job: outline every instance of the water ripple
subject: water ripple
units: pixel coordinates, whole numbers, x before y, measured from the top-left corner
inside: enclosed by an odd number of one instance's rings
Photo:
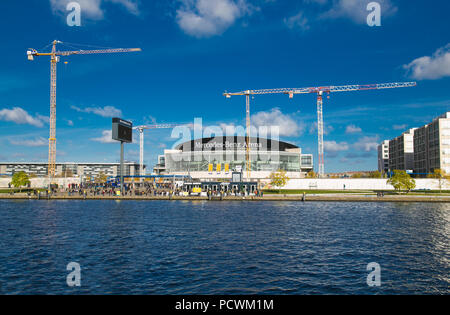
[[[450,288],[450,205],[446,204],[253,202],[176,202],[158,201],[150,202],[128,201],[4,201],[0,202],[0,293],[9,294],[292,294],[450,294]],[[82,270],[82,287],[70,289],[66,284],[66,265],[73,261],[80,263]],[[366,265],[371,262],[380,263],[382,270],[382,287],[370,289],[366,283]]]

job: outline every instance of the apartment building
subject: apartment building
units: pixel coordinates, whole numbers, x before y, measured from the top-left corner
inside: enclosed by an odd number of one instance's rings
[[[69,173],[75,176],[95,177],[102,173],[108,176],[117,176],[120,172],[120,163],[103,163],[56,163],[56,175],[65,174]],[[12,176],[15,172],[23,171],[29,174],[33,174],[39,177],[43,177],[47,176],[48,170],[48,165],[45,161],[41,163],[37,162],[2,162],[0,165],[0,175]],[[134,162],[124,162],[124,176],[133,176],[139,174],[139,164]]]
[[[387,173],[389,170],[389,140],[384,140],[378,147],[378,171],[383,174]]]
[[[389,171],[400,170],[408,171],[412,172],[414,169],[414,135],[416,127],[405,132],[400,136],[396,138],[389,141]]]
[[[440,169],[449,174],[450,174],[450,111],[434,119],[430,124],[429,124],[417,129],[414,135],[414,172],[422,176],[433,173],[435,169]]]

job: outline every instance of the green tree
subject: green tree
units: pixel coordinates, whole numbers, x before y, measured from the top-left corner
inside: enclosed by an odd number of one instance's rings
[[[30,182],[28,174],[22,171],[16,173],[14,173],[11,183],[15,188],[19,188],[20,192],[22,187],[27,185],[31,183]]]
[[[386,182],[391,185],[396,189],[394,190],[400,191],[404,190],[408,193],[416,187],[416,183],[414,179],[408,174],[407,175],[406,171],[400,170],[394,170],[394,175]]]
[[[289,179],[286,174],[286,171],[280,170],[277,172],[272,172],[270,176],[270,180],[271,180],[270,184],[279,188],[279,192],[281,192],[281,188],[285,186],[286,186],[287,183]]]
[[[307,173],[306,178],[317,178],[317,174],[313,171],[311,171]]]
[[[447,182],[450,178],[443,170],[439,169],[434,169],[433,173],[428,175],[427,177],[429,178],[433,178],[438,180],[440,193],[442,193],[442,189],[443,185],[447,183]]]
[[[373,171],[375,172],[370,172],[369,177],[370,178],[382,178],[382,174],[378,171]]]
[[[356,179],[362,178],[362,174],[360,173],[356,173],[352,175],[351,178]]]

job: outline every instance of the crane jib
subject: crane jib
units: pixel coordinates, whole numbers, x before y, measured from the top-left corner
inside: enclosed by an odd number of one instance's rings
[[[137,52],[143,51],[139,48],[119,48],[117,49],[94,50],[88,50],[68,51],[59,51],[55,52],[55,55],[63,56],[76,55],[98,54],[118,53]]]
[[[336,92],[342,92],[359,91],[368,90],[387,89],[394,88],[413,87],[418,84],[415,82],[403,82],[401,83],[385,83],[379,84],[357,85],[333,86],[310,87],[304,88],[289,88],[271,89],[253,90],[249,90],[233,93],[225,92],[224,95],[228,97],[232,96],[245,95],[253,95],[276,94],[286,94],[290,95],[295,94],[300,94],[317,93],[321,92],[325,93]]]

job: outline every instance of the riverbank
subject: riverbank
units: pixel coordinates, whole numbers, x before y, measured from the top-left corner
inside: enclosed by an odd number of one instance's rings
[[[210,201],[281,201],[332,202],[416,202],[443,203],[450,202],[450,196],[445,196],[409,195],[392,195],[381,197],[374,195],[364,195],[360,194],[356,195],[348,194],[321,194],[315,195],[309,194],[304,197],[303,195],[264,195],[263,197],[249,196],[244,197],[240,196],[213,197]],[[159,200],[200,201],[208,201],[208,197],[188,196],[121,196],[77,196],[58,195],[49,197],[41,196],[40,200],[139,200],[144,201]],[[9,200],[38,200],[38,196],[29,196],[25,194],[6,195],[0,194],[0,199]]]

